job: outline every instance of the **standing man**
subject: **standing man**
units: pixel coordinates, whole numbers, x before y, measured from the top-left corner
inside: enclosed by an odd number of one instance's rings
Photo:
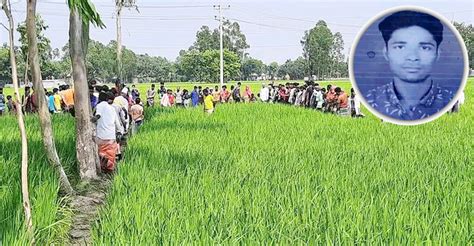
[[[5,110],[5,97],[3,93],[3,88],[0,88],[0,116],[4,114]]]
[[[7,98],[7,106],[9,114],[14,114],[12,115],[16,114],[16,109],[17,111],[16,107],[15,103],[14,103],[11,95],[8,95]]]
[[[194,86],[194,90],[191,92],[191,96],[192,106],[195,107],[198,105],[199,101],[199,96],[198,87],[196,86]]]
[[[147,92],[147,106],[150,107],[154,106],[154,104],[156,93],[155,88],[155,84],[152,84],[150,89]]]
[[[221,91],[220,93],[219,88],[216,84],[214,91],[212,93],[214,106],[218,105],[216,104],[219,103],[221,100],[221,95],[220,97]]]
[[[232,92],[232,96],[234,101],[235,102],[237,103],[242,101],[240,90],[241,84],[241,82],[238,82],[237,85]]]
[[[117,149],[116,136],[117,129],[116,126],[117,123],[116,118],[116,113],[115,109],[111,106],[113,99],[113,95],[109,95],[105,92],[101,92],[99,95],[99,103],[96,108],[96,112],[94,118],[93,116],[92,121],[97,123],[96,134],[96,142],[98,145],[98,149],[100,160],[101,168],[106,172],[113,172],[115,169]]]
[[[336,87],[335,90],[336,96],[337,94],[337,114],[343,116],[349,116],[350,114],[349,109],[348,96],[340,87]]]
[[[221,103],[224,103],[228,102],[230,96],[230,92],[227,89],[226,85],[223,85],[220,94]]]
[[[141,106],[141,102],[140,98],[136,98],[135,103],[131,108],[130,111],[131,116],[132,120],[132,135],[135,135],[138,130],[142,124],[144,119],[143,108],[143,106]]]
[[[164,96],[166,93],[167,95],[167,90],[164,85],[164,82],[160,82],[160,89],[159,94],[160,92],[160,98]]]
[[[213,113],[214,111],[213,97],[212,96],[207,89],[205,89],[203,90],[204,98],[204,112],[208,114],[209,115]]]
[[[65,85],[65,90],[61,92],[62,99],[65,105],[65,111],[70,113],[73,117],[75,116],[74,103],[74,91],[69,85]]]
[[[57,112],[61,112],[62,110],[62,101],[61,97],[58,93],[58,88],[54,88],[53,91],[54,103],[56,111]]]
[[[132,100],[135,102],[136,99],[140,97],[140,93],[136,87],[135,88],[135,84],[133,84],[132,87],[131,92]]]
[[[267,102],[269,101],[270,93],[269,86],[266,86],[263,82],[262,87],[262,88],[259,94],[260,94],[260,98],[262,102]]]

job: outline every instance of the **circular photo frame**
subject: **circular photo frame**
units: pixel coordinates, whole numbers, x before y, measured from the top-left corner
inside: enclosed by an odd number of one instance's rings
[[[384,121],[400,125],[418,125],[435,120],[450,110],[461,97],[467,83],[468,71],[468,55],[463,39],[455,27],[443,16],[431,10],[416,6],[399,6],[381,12],[366,23],[358,34],[351,48],[349,62],[349,74],[352,85],[364,106],[372,113]]]

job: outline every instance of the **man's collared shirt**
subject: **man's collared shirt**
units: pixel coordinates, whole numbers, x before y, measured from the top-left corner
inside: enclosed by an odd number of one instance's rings
[[[427,92],[421,99],[417,105],[407,108],[401,104],[399,95],[394,86],[394,82],[392,81],[387,84],[368,91],[365,97],[369,105],[380,113],[393,118],[403,120],[416,120],[426,118],[438,112],[446,106],[454,97],[454,93],[450,90],[442,87],[432,81],[430,89]]]

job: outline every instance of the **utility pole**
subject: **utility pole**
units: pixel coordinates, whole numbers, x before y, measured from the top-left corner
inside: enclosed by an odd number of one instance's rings
[[[122,80],[123,78],[123,74],[122,53],[122,35],[121,31],[122,27],[121,16],[123,7],[130,8],[135,7],[138,12],[138,8],[136,4],[136,0],[116,0],[116,22],[117,54],[117,75],[118,79]]]
[[[121,31],[121,14],[123,5],[123,1],[116,0],[116,30],[117,52],[117,76],[119,80],[122,80],[122,50]]]
[[[223,21],[222,10],[230,8],[230,5],[225,6],[227,7],[222,7],[222,5],[220,4],[218,5],[214,5],[214,8],[219,11],[219,22],[220,42],[220,82],[221,88],[224,84],[224,74],[223,70],[224,66],[223,55]]]

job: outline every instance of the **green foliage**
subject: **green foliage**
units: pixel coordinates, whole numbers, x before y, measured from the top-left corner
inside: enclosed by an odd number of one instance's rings
[[[101,28],[105,28],[106,27],[104,23],[102,21],[99,14],[96,10],[94,4],[89,0],[68,0],[68,5],[70,9],[72,9],[76,8],[82,18],[82,20],[85,25],[89,25],[89,23],[91,23],[96,26]]]
[[[467,49],[469,60],[469,65],[470,69],[474,69],[474,27],[472,24],[460,23],[454,22],[454,25],[459,32],[463,39],[465,43]]]
[[[51,59],[51,55],[52,49],[50,44],[50,40],[44,35],[44,31],[48,30],[48,27],[40,15],[36,15],[36,26],[37,40],[40,63],[43,65]],[[20,46],[21,56],[24,63],[27,57],[28,51],[28,45],[27,32],[26,21],[18,24],[17,31],[20,35],[19,40],[21,45]]]
[[[307,62],[307,67],[306,71],[308,72],[307,76],[316,75],[318,79],[325,79],[325,78],[341,76],[348,73],[346,72],[347,66],[344,60],[343,49],[344,45],[342,35],[338,32],[333,35],[325,21],[319,20],[315,26],[315,27],[305,32],[304,36],[301,42],[303,46],[303,55]]]
[[[241,32],[239,24],[236,22],[231,22],[227,20],[223,22],[223,48],[238,54],[238,57],[242,57],[245,53],[244,50],[250,47],[246,41],[246,36]],[[214,29],[212,33],[208,26],[202,26],[200,30],[196,34],[196,40],[194,44],[189,49],[190,51],[194,49],[203,52],[209,50],[220,50],[220,33],[218,28]]]
[[[42,74],[43,78],[53,77],[57,77],[57,71],[54,70],[55,64],[52,64],[52,51],[50,39],[45,36],[44,33],[48,28],[48,27],[40,15],[36,15],[36,30],[37,38],[38,54],[40,62],[40,66],[42,70]],[[26,21],[18,24],[17,30],[20,35],[19,39],[20,43],[20,48],[19,46],[20,53],[17,59],[18,71],[18,75],[22,80],[24,79],[25,67],[27,63],[28,47],[29,47],[27,35]]]
[[[174,64],[166,59],[166,58],[150,56],[146,54],[144,55],[137,55],[137,62],[136,66],[137,72],[137,76],[143,83],[143,81],[147,82],[152,81],[158,82],[171,81],[176,81],[176,70]]]
[[[306,69],[307,71],[307,64],[306,60],[302,57],[298,57],[297,59],[293,61],[289,59],[283,64],[278,68],[278,76],[282,78],[287,75],[289,75],[290,79],[303,79],[306,75],[307,77]]]
[[[6,82],[10,82],[11,80],[11,75],[10,56],[10,52],[9,48],[4,45],[4,46],[0,48],[0,85],[2,84],[6,84]]]
[[[186,81],[200,81],[217,82],[219,81],[220,67],[220,55],[219,50],[207,50],[202,52],[195,50],[190,50],[182,55],[179,59],[178,72],[179,74],[183,75]],[[224,58],[224,77],[228,80],[238,77],[240,69],[240,64],[239,57],[233,52],[226,50],[223,51]]]
[[[266,68],[267,74],[271,76],[272,80],[277,74],[279,66],[277,62],[273,62],[269,64]]]
[[[245,57],[242,61],[241,70],[242,76],[244,80],[250,80],[255,79],[263,73],[266,72],[266,67],[264,63],[261,60],[255,59],[251,57]]]
[[[471,82],[466,91],[467,102],[458,114],[446,115],[431,123],[412,127],[400,126],[384,123],[370,115],[363,119],[344,118],[286,105],[252,104],[218,105],[215,113],[208,118],[201,110],[159,109],[149,110],[140,136],[132,139],[125,160],[120,166],[105,206],[100,213],[100,218],[93,231],[94,243],[100,245],[200,244],[287,245],[314,244],[409,245],[426,244],[469,245],[472,240],[471,223],[472,212],[471,177],[473,145],[470,137],[474,132],[474,126],[471,121],[474,116],[474,88]]]

